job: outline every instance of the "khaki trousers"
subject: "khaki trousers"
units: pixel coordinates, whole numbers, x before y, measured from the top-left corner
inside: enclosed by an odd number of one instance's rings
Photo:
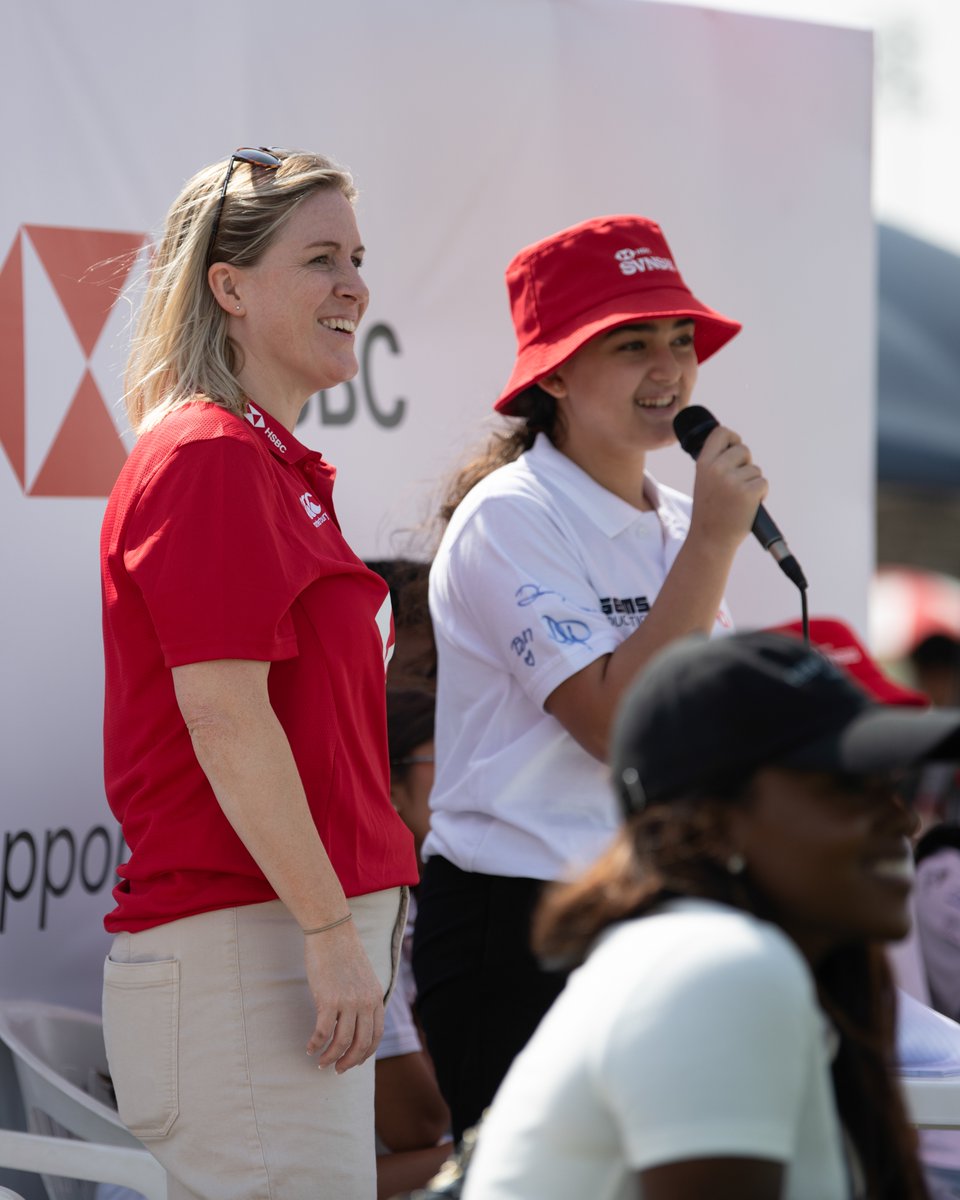
[[[376,1191],[373,1119],[374,1058],[339,1077],[333,1069],[319,1070],[305,1048],[316,1017],[304,970],[302,934],[286,907],[275,901],[196,915],[137,933],[118,934],[105,964],[103,1008],[107,1054],[121,1117],[168,1171],[170,1200],[373,1200]],[[407,889],[394,889],[349,900],[356,927],[386,995],[392,985],[405,916]]]

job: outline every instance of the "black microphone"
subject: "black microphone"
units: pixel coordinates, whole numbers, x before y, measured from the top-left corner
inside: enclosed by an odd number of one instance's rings
[[[781,532],[764,507],[760,504],[752,528],[753,533],[765,550],[770,553],[783,571],[802,592],[807,588],[807,582],[797,560],[790,550]],[[673,426],[682,449],[696,460],[708,435],[720,423],[704,406],[692,405],[681,410],[674,419]]]

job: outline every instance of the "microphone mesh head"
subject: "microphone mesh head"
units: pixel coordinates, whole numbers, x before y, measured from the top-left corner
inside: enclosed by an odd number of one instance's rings
[[[719,424],[716,419],[704,406],[692,405],[681,410],[674,419],[673,426],[682,449],[696,459],[709,433]]]

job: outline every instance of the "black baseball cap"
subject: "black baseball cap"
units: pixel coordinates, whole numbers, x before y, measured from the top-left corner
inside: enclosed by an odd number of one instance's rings
[[[960,760],[960,709],[922,711],[878,704],[820,652],[791,637],[763,631],[739,634],[709,640],[699,634],[676,642],[654,658],[622,702],[614,727],[611,758],[613,781],[627,814],[741,777],[763,766],[862,773],[909,767],[928,760]]]

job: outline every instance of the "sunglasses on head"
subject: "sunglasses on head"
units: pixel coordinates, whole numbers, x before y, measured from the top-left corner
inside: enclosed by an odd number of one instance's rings
[[[208,265],[213,253],[229,183],[236,164],[241,162],[271,170],[281,167],[282,159],[265,147],[240,147],[232,154],[220,193],[207,250],[207,259]]]

